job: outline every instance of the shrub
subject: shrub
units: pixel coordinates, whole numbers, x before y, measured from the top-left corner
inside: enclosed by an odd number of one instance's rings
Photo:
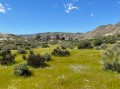
[[[27,59],[27,61],[30,66],[37,67],[44,66],[44,64],[45,58],[42,56],[38,54],[39,55],[32,54],[31,53]]]
[[[26,54],[26,50],[23,48],[18,48],[17,53],[20,54]]]
[[[4,46],[3,45],[2,50],[16,50],[17,48],[18,47],[14,44],[8,44]]]
[[[102,68],[107,71],[110,70],[120,72],[120,61],[119,63],[120,55],[120,47],[119,49],[120,44],[119,46],[117,45],[114,46],[110,48],[110,47],[106,50],[108,51],[105,51],[102,55],[102,59],[103,63]]]
[[[92,48],[91,43],[89,40],[82,40],[78,45],[78,49],[87,49]]]
[[[4,50],[0,52],[0,56],[2,57],[0,60],[0,64],[3,65],[7,65],[12,64],[16,61],[14,61],[16,55],[11,55],[11,54],[10,50]]]
[[[61,49],[66,50],[66,46],[64,45],[60,45]]]
[[[42,43],[42,48],[46,48],[50,46],[46,43]]]
[[[71,43],[67,43],[66,46],[68,48],[73,49],[74,47],[72,43],[70,44]]]
[[[60,49],[55,49],[52,51],[52,55],[57,56],[69,56],[70,54],[70,52],[66,50],[65,51]]]
[[[100,49],[106,49],[107,47],[108,46],[104,43],[103,44],[102,43],[100,47],[102,48]]]
[[[25,63],[21,63],[19,64],[15,66],[14,65],[13,73],[14,75],[19,76],[29,76],[31,74],[29,70],[29,66]]]
[[[50,59],[52,58],[50,54],[46,52],[44,55],[46,61],[52,60]]]
[[[103,42],[102,38],[98,37],[100,38],[96,37],[98,38],[93,39],[93,45],[96,46],[100,46]]]
[[[58,42],[57,40],[54,40],[50,42],[51,45],[55,45],[59,43]]]
[[[25,55],[22,56],[22,57],[25,61],[27,59]]]
[[[95,50],[101,50],[101,47],[99,46],[94,47]]]

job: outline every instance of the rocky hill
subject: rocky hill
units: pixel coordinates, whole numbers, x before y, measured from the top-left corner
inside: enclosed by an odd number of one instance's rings
[[[92,38],[98,36],[103,36],[112,35],[118,33],[120,33],[120,22],[116,23],[118,24],[113,25],[109,24],[110,25],[104,25],[100,26],[94,30],[90,32],[83,34],[81,35],[85,38]]]
[[[50,38],[55,38],[57,34],[58,35],[61,37],[64,37],[68,39],[70,38],[75,39],[85,39],[89,38],[87,39],[93,38],[97,36],[105,36],[112,35],[118,33],[120,33],[120,22],[116,23],[118,24],[113,25],[109,24],[110,25],[103,25],[98,27],[92,31],[85,33],[71,33],[57,32],[53,32],[41,33],[26,35],[18,35],[20,36],[11,34],[6,34],[0,33],[0,40],[3,39],[9,38],[13,39],[17,37],[18,38],[22,38],[20,37],[25,38],[27,39],[28,38],[34,38],[38,35],[42,36],[40,37],[42,38],[46,38],[48,36],[52,37]]]

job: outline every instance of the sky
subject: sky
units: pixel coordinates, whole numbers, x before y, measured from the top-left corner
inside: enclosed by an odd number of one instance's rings
[[[120,0],[0,0],[0,32],[4,33],[21,34],[32,34],[46,32],[70,32],[74,33],[78,32],[83,33],[94,30],[96,28],[101,25],[114,24],[115,24],[120,21]]]

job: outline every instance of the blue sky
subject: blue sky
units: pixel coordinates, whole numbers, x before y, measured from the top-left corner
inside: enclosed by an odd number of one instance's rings
[[[0,32],[6,33],[21,34],[28,34],[44,32],[74,32],[72,33],[78,32],[82,32],[82,33],[90,31],[101,25],[114,24],[120,21],[120,0],[0,0]]]

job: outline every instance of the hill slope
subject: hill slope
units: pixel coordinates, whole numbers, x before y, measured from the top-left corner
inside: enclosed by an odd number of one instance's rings
[[[85,33],[71,33],[57,32],[53,32],[41,33],[26,35],[18,35],[20,36],[15,35],[18,37],[31,38],[35,38],[38,34],[39,36],[40,34],[41,38],[46,38],[48,35],[53,38],[57,36],[55,35],[60,35],[58,36],[67,38],[78,39],[84,39],[89,38],[87,39],[93,38],[97,36],[103,36],[112,35],[118,33],[120,33],[120,22],[116,23],[118,24],[113,25],[109,24],[110,25],[103,25],[98,27],[92,31]],[[0,38],[2,38],[11,37],[12,38],[16,36],[11,34],[6,34],[0,33]]]

